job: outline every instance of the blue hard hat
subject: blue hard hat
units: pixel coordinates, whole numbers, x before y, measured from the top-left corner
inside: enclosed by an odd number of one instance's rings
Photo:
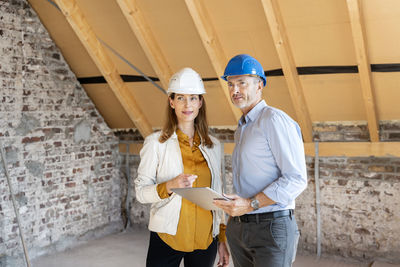
[[[263,81],[264,87],[266,84],[266,77],[263,69],[261,65],[256,59],[249,55],[245,54],[239,54],[231,59],[228,63],[225,69],[224,74],[224,75],[220,77],[227,82],[227,77],[231,76],[244,75],[256,75],[260,77]]]

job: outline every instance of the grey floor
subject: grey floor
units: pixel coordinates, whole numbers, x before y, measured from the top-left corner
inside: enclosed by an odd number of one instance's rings
[[[136,229],[129,231],[107,236],[100,239],[94,240],[74,248],[52,255],[48,255],[37,258],[32,261],[32,267],[123,267],[141,267],[145,266],[145,259],[147,250],[149,233],[146,229]],[[315,266],[332,267],[367,267],[369,264],[350,263],[331,259],[321,259],[317,261],[314,256],[306,256],[298,255],[293,267],[311,267]],[[400,265],[391,265],[383,263],[374,263],[372,267],[392,267]],[[233,267],[232,263],[228,266]]]

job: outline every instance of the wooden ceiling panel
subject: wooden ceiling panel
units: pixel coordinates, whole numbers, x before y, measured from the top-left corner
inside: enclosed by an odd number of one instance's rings
[[[396,0],[369,0],[367,1],[361,1],[366,33],[366,37],[368,45],[368,49],[370,62],[374,64],[385,63],[400,63],[400,26],[400,1]]]
[[[60,50],[74,73],[79,77],[96,76],[101,75],[99,71],[86,50],[65,18],[63,14],[54,6],[47,1],[43,0],[29,0],[29,2],[37,13],[41,21]]]
[[[223,48],[228,59],[238,54],[244,53],[249,54],[256,58],[263,66],[265,70],[279,69],[281,67],[266,20],[261,1],[257,0],[239,1],[241,0],[221,0],[217,1],[209,0],[205,0],[204,3],[212,20]]]
[[[318,66],[341,65],[356,65],[356,58],[354,53],[351,29],[347,10],[346,1],[330,0],[306,0],[302,1],[280,0],[281,11],[284,19],[295,61],[297,66]]]
[[[167,96],[155,87],[150,83],[146,82],[135,82],[133,83],[125,83],[130,91],[135,97],[140,108],[146,116],[153,128],[157,128],[162,127],[164,121],[165,115],[165,111],[167,100]]]
[[[100,38],[121,55],[147,75],[157,77],[140,45],[119,7],[116,1],[102,0],[77,0],[77,2],[96,35]],[[120,59],[108,49],[106,48],[108,54],[116,65],[119,73],[137,75],[139,74],[127,64]]]
[[[141,0],[137,2],[145,17],[166,58],[173,72],[175,72],[184,67],[190,67],[199,72],[202,77],[217,77],[206,51],[203,46],[201,40],[188,10],[184,1],[178,0],[161,1],[157,0]]]
[[[135,128],[134,124],[125,111],[122,107],[115,95],[107,84],[85,84],[84,88],[90,98],[94,103],[97,109],[103,117],[106,122],[110,128]]]
[[[399,120],[400,116],[400,106],[399,102],[400,98],[400,92],[399,88],[400,82],[400,73],[372,73],[372,77],[374,82],[376,103],[377,105],[377,112],[380,120]]]
[[[281,109],[285,112],[295,120],[297,120],[289,92],[285,78],[282,75],[277,77],[267,77],[267,84],[263,91],[263,97],[267,104],[274,107]]]
[[[361,92],[361,87],[358,74],[334,74],[330,75],[308,75],[300,76],[300,79],[305,89],[304,94],[309,107],[310,115],[312,121],[359,121],[366,120],[366,117],[363,100]]]

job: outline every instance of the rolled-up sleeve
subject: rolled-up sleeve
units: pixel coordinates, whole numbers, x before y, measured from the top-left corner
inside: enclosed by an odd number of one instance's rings
[[[307,175],[303,142],[300,129],[297,123],[280,114],[277,113],[269,118],[267,127],[266,127],[268,142],[277,165],[281,172],[281,176],[265,188],[262,192],[282,207],[286,206],[294,200],[307,186]]]

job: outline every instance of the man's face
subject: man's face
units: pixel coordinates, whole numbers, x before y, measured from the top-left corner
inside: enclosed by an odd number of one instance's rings
[[[227,77],[228,83],[228,87],[232,103],[237,107],[241,109],[244,114],[245,114],[255,106],[261,99],[262,86],[262,82],[259,78],[247,75],[240,75],[234,76]]]

